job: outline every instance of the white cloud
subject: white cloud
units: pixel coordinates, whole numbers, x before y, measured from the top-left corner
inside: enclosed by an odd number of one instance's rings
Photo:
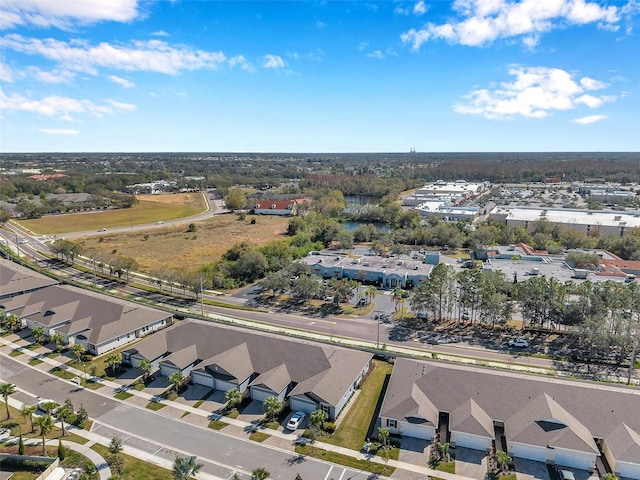
[[[107,78],[114,83],[115,83],[125,88],[134,88],[136,84],[124,78],[119,77],[115,75],[109,75]]]
[[[414,5],[413,10],[414,15],[420,16],[424,15],[427,11],[427,9],[428,9],[423,0],[420,0]]]
[[[169,37],[170,35],[166,31],[162,30],[159,30],[154,32],[150,35],[156,36],[163,37]]]
[[[3,82],[7,83],[11,83],[15,80],[14,79],[13,71],[7,64],[0,62],[0,81]]]
[[[42,128],[38,130],[43,133],[54,135],[76,135],[80,133],[78,130],[73,129],[69,129],[47,128]]]
[[[263,67],[266,68],[272,69],[285,68],[285,62],[279,55],[268,54],[263,56]]]
[[[39,55],[56,62],[67,69],[93,74],[97,74],[97,67],[113,68],[128,71],[149,71],[175,75],[185,70],[214,69],[227,60],[223,52],[213,52],[193,49],[185,45],[172,46],[162,40],[135,41],[128,45],[112,44],[105,42],[95,45],[80,41],[65,42],[49,38],[44,40],[24,37],[18,34],[10,34],[0,38],[0,48],[8,49],[31,55]]]
[[[64,120],[73,120],[72,114],[87,114],[96,117],[101,118],[105,115],[111,115],[116,113],[116,110],[131,110],[130,104],[126,104],[109,100],[107,105],[100,105],[85,99],[76,99],[68,97],[53,95],[38,99],[33,99],[27,98],[19,94],[6,95],[4,91],[0,90],[0,110],[7,112],[29,112],[50,117],[58,117]]]
[[[324,22],[320,21],[316,21],[316,27],[320,29],[324,28],[327,25]]]
[[[569,72],[555,68],[514,66],[509,71],[510,75],[515,76],[515,80],[511,83],[503,82],[495,89],[479,89],[471,92],[465,96],[465,101],[454,105],[454,110],[459,113],[480,115],[490,119],[497,119],[518,117],[543,118],[555,111],[564,111],[574,109],[582,105],[592,108],[597,108],[604,102],[615,101],[615,96],[597,96],[585,93],[585,84],[594,89],[601,89],[606,87],[605,83],[585,77],[576,81]]]
[[[383,60],[385,57],[382,51],[380,50],[375,50],[375,51],[368,53],[367,56],[369,58],[373,58]]]
[[[228,62],[231,67],[236,67],[234,66],[239,65],[241,69],[252,73],[256,71],[255,67],[249,62],[247,60],[243,55],[236,55],[238,56],[231,57]]]
[[[357,47],[359,51],[365,50],[369,45],[369,42],[367,41],[362,41]]]
[[[422,44],[432,39],[442,39],[459,44],[473,46],[481,46],[501,38],[521,38],[527,48],[531,48],[537,45],[542,34],[564,25],[580,25],[595,23],[602,28],[617,30],[622,10],[614,6],[604,7],[597,3],[579,0],[456,0],[453,7],[459,14],[459,19],[439,25],[430,22],[420,29],[413,28],[401,35],[401,41],[410,45],[412,50],[418,51]]]
[[[585,124],[589,124],[604,120],[608,117],[604,115],[590,115],[592,116],[587,116],[579,118],[573,120],[573,122],[584,125]]]
[[[18,26],[31,25],[38,27],[45,27],[70,28],[75,24],[87,25],[103,21],[130,22],[139,15],[137,0],[5,0],[0,1],[0,29],[14,28]]]
[[[137,106],[133,104],[120,102],[112,99],[109,99],[105,101],[117,110],[130,111],[135,111],[137,108]]]

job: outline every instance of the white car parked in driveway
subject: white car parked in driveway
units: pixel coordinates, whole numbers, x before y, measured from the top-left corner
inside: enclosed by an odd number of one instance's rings
[[[509,346],[512,347],[521,348],[525,348],[529,345],[527,340],[522,338],[516,338],[518,339],[513,339],[508,341]]]
[[[304,420],[306,415],[305,413],[301,411],[297,411],[292,415],[287,424],[287,429],[293,431],[299,428]]]

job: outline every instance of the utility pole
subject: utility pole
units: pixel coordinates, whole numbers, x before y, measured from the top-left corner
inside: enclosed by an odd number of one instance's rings
[[[638,334],[636,333],[634,340],[633,348],[631,356],[630,364],[628,372],[627,384],[628,386],[631,382],[634,365],[636,357],[637,350],[638,344]]]
[[[203,297],[203,279],[204,278],[200,277],[200,295],[201,311],[201,315],[204,316]]]
[[[379,348],[380,340],[380,314],[378,309],[376,309],[376,313],[375,318],[377,322],[377,333],[376,348],[380,349]]]

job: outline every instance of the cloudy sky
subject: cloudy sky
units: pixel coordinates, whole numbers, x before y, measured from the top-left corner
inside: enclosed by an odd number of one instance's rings
[[[601,1],[587,0],[325,1],[260,1],[156,0],[1,0],[0,11],[0,152],[88,151],[263,152],[404,152],[414,148],[421,152],[526,151],[640,151],[640,0]]]

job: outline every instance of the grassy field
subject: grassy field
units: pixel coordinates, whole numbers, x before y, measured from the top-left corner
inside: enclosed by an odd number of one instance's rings
[[[374,360],[374,369],[363,383],[361,390],[353,405],[351,405],[345,417],[339,425],[334,434],[321,438],[320,441],[349,448],[355,450],[359,450],[363,445],[366,439],[369,426],[374,415],[376,405],[381,393],[386,375],[391,373],[393,366],[386,362]]]
[[[95,212],[45,216],[39,219],[21,220],[19,224],[37,234],[63,234],[68,232],[97,230],[103,228],[125,227],[132,225],[146,224],[176,219],[194,215],[205,211],[206,204],[202,193],[187,193],[183,194],[143,195],[137,196],[139,203],[128,209],[120,209]]]
[[[217,260],[232,246],[237,242],[246,241],[254,245],[261,245],[280,238],[285,238],[289,218],[273,216],[247,216],[245,220],[239,220],[237,215],[228,214],[216,216],[201,222],[196,222],[197,231],[188,234],[186,226],[169,226],[151,231],[112,233],[107,233],[97,236],[87,237],[81,240],[86,250],[100,251],[109,254],[116,252],[120,255],[136,259],[141,267],[140,270],[150,272],[156,269],[196,270],[198,266]],[[255,219],[256,223],[251,225],[251,219]]]

